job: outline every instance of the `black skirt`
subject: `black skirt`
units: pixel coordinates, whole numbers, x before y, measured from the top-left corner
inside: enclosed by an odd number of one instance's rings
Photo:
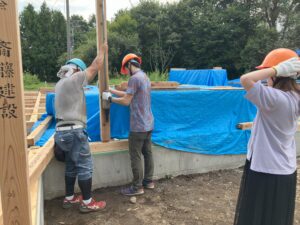
[[[290,175],[276,175],[252,171],[250,168],[250,163],[247,159],[244,169],[244,171],[241,182],[239,195],[235,215],[234,225],[292,225],[294,218],[295,203],[297,179],[297,171]]]

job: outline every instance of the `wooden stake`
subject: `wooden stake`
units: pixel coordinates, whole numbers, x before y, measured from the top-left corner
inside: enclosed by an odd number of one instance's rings
[[[104,142],[110,141],[110,124],[109,111],[105,110],[102,103],[101,97],[101,93],[109,88],[108,62],[108,57],[109,56],[105,55],[104,65],[102,70],[98,72],[99,90],[99,104],[101,108],[100,115],[100,120],[101,140]],[[107,43],[107,33],[106,10],[106,0],[96,0],[96,7],[97,29],[97,41],[98,55],[102,46],[106,41]]]
[[[0,0],[0,86],[2,91],[0,93],[0,128],[1,132],[0,139],[0,177],[1,195],[3,215],[3,225],[19,224],[30,225],[32,224],[29,190],[29,187],[27,150],[25,126],[25,120],[23,92],[23,77],[20,42],[19,23],[17,9],[18,5],[16,0]]]

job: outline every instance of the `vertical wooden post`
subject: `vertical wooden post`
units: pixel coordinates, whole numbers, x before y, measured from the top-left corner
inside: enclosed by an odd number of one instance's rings
[[[0,177],[1,195],[3,215],[3,225],[18,224],[31,225],[30,201],[29,188],[28,170],[26,141],[24,105],[23,92],[23,77],[20,42],[19,22],[17,10],[17,0],[0,0],[0,91],[0,128],[1,132],[0,139]]]
[[[103,108],[103,106],[101,98],[101,93],[109,88],[109,84],[108,63],[108,57],[109,56],[105,55],[104,65],[102,70],[98,72],[99,90],[99,103],[101,109],[100,112],[100,120],[101,140],[104,142],[110,141],[110,125],[109,110]],[[106,0],[96,0],[96,8],[97,30],[97,43],[98,53],[104,43],[107,42],[107,32],[106,9]]]

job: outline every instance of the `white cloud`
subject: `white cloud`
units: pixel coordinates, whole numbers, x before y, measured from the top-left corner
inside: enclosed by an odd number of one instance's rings
[[[70,15],[75,14],[83,16],[86,20],[91,15],[96,13],[95,8],[95,4],[96,0],[69,0],[70,8]],[[131,4],[134,6],[138,4],[139,0],[107,0],[107,19],[111,20],[114,16],[120,9],[131,8]],[[49,8],[62,11],[64,15],[65,14],[66,8],[66,0],[45,0]],[[29,3],[33,5],[38,11],[40,7],[44,0],[19,0],[19,11],[22,11],[24,7],[28,5]],[[158,0],[161,2],[173,2],[178,0]]]

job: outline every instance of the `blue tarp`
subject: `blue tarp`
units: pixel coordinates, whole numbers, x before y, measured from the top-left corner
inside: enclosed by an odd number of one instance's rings
[[[228,86],[237,87],[242,87],[240,80],[240,78],[236,79],[230,80],[228,82]]]
[[[226,86],[227,84],[227,71],[224,69],[205,69],[201,70],[171,70],[169,73],[169,81],[175,81],[181,84],[203,85],[212,86]]]
[[[152,108],[155,119],[155,127],[153,132],[152,141],[156,144],[172,149],[205,154],[239,154],[246,153],[246,147],[250,135],[250,131],[243,131],[235,128],[238,123],[252,121],[256,113],[256,108],[244,98],[245,90],[234,90],[230,91],[226,90],[206,90],[201,87],[201,90],[194,90],[195,86],[193,84],[193,90],[179,89],[175,91],[151,91],[152,103]],[[98,91],[96,87],[90,86],[86,92],[87,114],[88,121],[87,126],[88,134],[92,141],[100,141],[99,118],[99,104]],[[111,122],[111,134],[112,138],[127,138],[129,127],[129,108],[112,103],[110,112]],[[47,113],[51,115],[55,115],[54,102],[55,94],[48,94],[46,100],[46,105]],[[52,131],[46,132],[49,138],[54,132],[54,126],[52,123]],[[46,133],[39,142],[42,146],[42,140],[47,140]]]

